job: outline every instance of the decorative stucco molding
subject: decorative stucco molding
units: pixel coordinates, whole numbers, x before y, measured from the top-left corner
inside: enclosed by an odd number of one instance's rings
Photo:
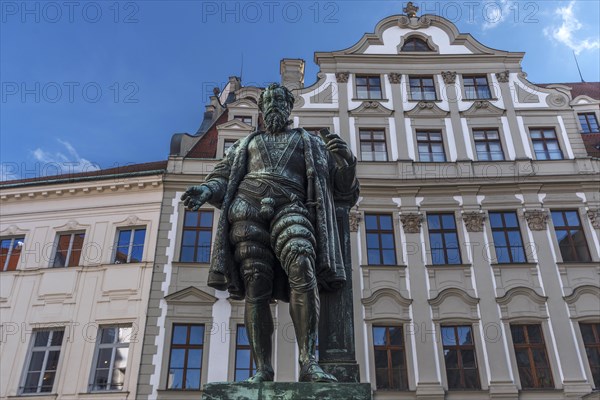
[[[412,1],[409,1],[403,9],[402,9],[405,14],[409,17],[411,18],[416,17],[419,7],[414,5]]]
[[[419,233],[421,228],[421,223],[424,217],[419,213],[407,213],[405,214],[401,214],[400,217],[405,233]]]
[[[408,299],[402,296],[399,292],[394,289],[388,288],[384,288],[376,290],[371,296],[361,299],[362,304],[367,306],[371,306],[375,304],[379,299],[386,297],[392,298],[399,306],[404,307],[409,307],[412,303],[413,299]]]
[[[393,114],[393,110],[391,110],[383,106],[380,102],[376,101],[363,101],[360,106],[354,109],[349,111],[350,115],[371,115],[390,116]]]
[[[411,18],[411,17],[405,15],[398,17],[398,27],[403,28],[416,29],[427,28],[431,26],[432,22],[430,18],[426,16],[421,17],[417,19],[416,16]]]
[[[507,83],[509,80],[510,73],[507,69],[506,71],[504,71],[496,73],[497,80],[502,83]]]
[[[176,292],[168,295],[164,298],[168,304],[185,304],[208,305],[212,305],[219,299],[195,287],[191,286]]]
[[[351,212],[349,217],[349,221],[350,231],[353,232],[357,232],[359,229],[360,222],[362,221],[362,214],[358,212]]]
[[[504,110],[497,107],[488,101],[484,100],[479,100],[472,103],[470,108],[466,110],[461,112],[461,116],[467,117],[474,116],[502,116],[506,113]]]
[[[401,74],[399,73],[391,73],[387,76],[389,76],[389,80],[391,84],[399,84],[401,81]]]
[[[590,220],[592,225],[594,229],[600,229],[600,209],[591,209],[587,211],[587,215]]]
[[[504,296],[496,298],[497,303],[501,305],[508,305],[515,297],[520,295],[527,297],[534,302],[541,305],[545,304],[547,300],[547,296],[542,296],[532,289],[533,288],[519,286],[508,290]]]
[[[541,231],[546,229],[547,225],[548,215],[547,211],[540,209],[535,210],[527,210],[523,212],[523,214],[528,224],[529,228],[533,231]]]
[[[443,78],[445,84],[454,84],[456,80],[457,73],[454,71],[443,71],[441,74]]]
[[[486,218],[485,213],[476,211],[472,212],[463,212],[462,217],[466,228],[468,232],[483,232],[484,222]]]
[[[590,294],[595,296],[600,299],[600,287],[595,286],[591,285],[584,285],[578,287],[574,289],[570,295],[562,297],[567,304],[573,304],[577,302],[582,295],[586,294]]]
[[[337,83],[347,83],[349,78],[349,72],[338,72],[335,74]]]

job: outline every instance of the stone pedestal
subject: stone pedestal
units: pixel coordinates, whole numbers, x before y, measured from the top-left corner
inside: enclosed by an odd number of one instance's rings
[[[203,390],[202,400],[323,400],[372,400],[372,391],[369,383],[316,383],[294,382],[270,382],[257,384],[245,382],[221,382],[219,383],[211,383],[204,385]]]

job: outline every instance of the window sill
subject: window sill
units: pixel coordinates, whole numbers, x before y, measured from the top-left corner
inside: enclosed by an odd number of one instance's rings
[[[441,269],[445,270],[452,269],[460,270],[469,269],[472,267],[472,264],[427,264],[424,266],[428,269]]]
[[[206,267],[206,268],[210,267],[210,262],[202,263],[204,262],[189,262],[175,261],[171,263],[173,266],[182,267],[196,267],[194,268],[202,267]]]
[[[360,102],[371,101],[384,103],[390,101],[387,99],[369,98],[352,98],[351,100],[355,102]]]
[[[438,99],[432,100],[426,100],[412,99],[408,99],[408,102],[416,102],[416,103],[420,102],[424,102],[439,103],[443,102],[443,101]]]
[[[34,397],[38,400],[53,400],[57,398],[58,394],[56,393],[24,393],[12,396],[7,396],[7,399],[21,399],[25,397]]]
[[[489,101],[491,102],[500,100],[497,98],[475,98],[473,99],[462,99],[462,102],[467,102],[484,101]]]
[[[401,264],[381,265],[372,265],[366,264],[368,265],[361,265],[360,267],[361,269],[380,270],[386,270],[403,269],[407,268],[407,264]]]
[[[110,399],[115,398],[120,398],[127,399],[130,393],[131,392],[127,391],[107,390],[105,391],[99,391],[83,392],[78,394],[78,399],[93,398],[106,398]]]
[[[591,261],[587,262],[557,262],[557,266],[567,268],[571,268],[576,267],[585,268],[598,267],[599,263],[594,261]]]
[[[513,268],[517,269],[522,268],[534,268],[538,265],[536,263],[524,262],[522,263],[491,263],[492,268],[504,269]]]

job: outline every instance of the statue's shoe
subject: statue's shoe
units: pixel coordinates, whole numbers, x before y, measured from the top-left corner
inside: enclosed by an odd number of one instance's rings
[[[272,382],[274,379],[274,375],[273,371],[257,370],[257,372],[251,377],[246,380],[246,382],[256,383],[267,382]]]
[[[300,382],[337,382],[337,379],[332,375],[323,371],[316,361],[312,361],[302,366],[299,379]]]

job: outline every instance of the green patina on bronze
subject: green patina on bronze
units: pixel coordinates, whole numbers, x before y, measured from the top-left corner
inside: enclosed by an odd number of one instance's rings
[[[289,89],[273,83],[260,95],[259,107],[263,114],[265,129],[256,131],[235,143],[224,158],[201,185],[189,187],[182,198],[187,209],[196,210],[207,202],[222,210],[213,249],[208,285],[219,290],[228,290],[233,299],[245,299],[245,323],[251,348],[257,367],[256,374],[247,381],[254,383],[273,381],[274,375],[271,361],[273,324],[269,303],[274,299],[288,301],[299,348],[300,382],[336,382],[336,375],[343,381],[358,381],[358,367],[354,359],[354,348],[350,280],[348,210],[358,200],[359,186],[356,177],[356,159],[339,135],[323,131],[321,137],[309,133],[301,128],[291,129],[289,118],[295,99]],[[321,332],[321,344],[325,350],[324,358],[333,362],[324,371],[315,360],[317,332]],[[322,298],[326,307],[324,321],[319,325]]]
[[[366,383],[302,383],[280,382],[275,383],[269,382],[258,384],[254,384],[246,382],[238,382],[234,383],[212,383],[204,386],[202,400],[370,400],[372,397],[372,392],[370,384]]]

